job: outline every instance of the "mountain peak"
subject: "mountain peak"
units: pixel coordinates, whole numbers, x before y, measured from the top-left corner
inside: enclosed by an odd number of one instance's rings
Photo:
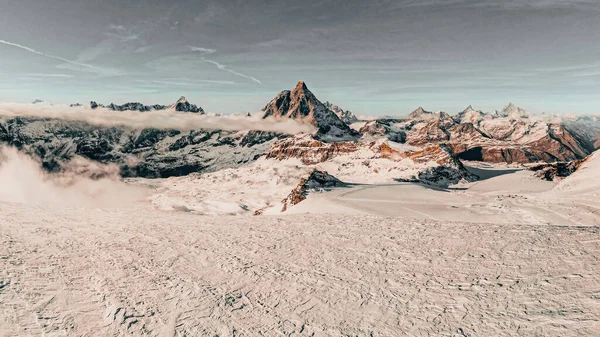
[[[187,102],[187,98],[186,100],[185,96],[181,96],[177,102],[178,103],[182,103]]]
[[[322,139],[332,140],[334,141],[338,140],[353,139],[357,134],[354,130],[350,129],[339,117],[334,111],[330,110],[327,106],[317,99],[315,95],[309,90],[304,81],[299,81],[292,91],[286,90],[279,93],[263,110],[263,119],[272,116],[276,118],[289,118],[312,124],[318,128],[318,136]]]
[[[505,107],[504,108],[499,114],[500,117],[507,117],[516,119],[521,118],[528,117],[529,113],[523,109],[520,108],[511,102]]]
[[[421,107],[419,107],[409,114],[409,119],[421,119],[426,116],[432,115],[434,113],[425,110]]]
[[[308,89],[304,81],[299,81],[296,86],[295,85],[294,91],[301,90],[303,91],[308,90]]]

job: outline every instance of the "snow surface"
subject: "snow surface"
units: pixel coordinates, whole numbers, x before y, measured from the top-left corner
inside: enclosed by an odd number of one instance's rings
[[[0,336],[281,336],[594,336],[600,329],[600,241],[598,237],[600,218],[597,180],[600,156],[592,156],[577,173],[557,185],[534,178],[533,172],[481,166],[468,168],[484,177],[482,181],[443,189],[425,185],[393,182],[394,178],[412,173],[415,163],[373,159],[365,164],[365,153],[358,152],[338,157],[326,163],[308,167],[296,161],[259,160],[252,165],[201,175],[157,180],[135,179],[126,181],[90,180],[80,174],[51,176],[23,156],[4,149],[0,169],[0,317]],[[362,184],[325,193],[314,193],[284,214],[278,213],[280,202],[310,169],[332,166],[339,179]],[[221,214],[249,214],[248,209],[265,207],[278,215],[230,216]]]
[[[498,224],[457,222],[362,215],[301,215],[249,217],[203,216],[186,213],[152,211],[146,207],[97,209],[0,203],[0,336],[281,336],[594,336],[600,329],[599,275],[600,245],[597,227],[554,226],[545,224]],[[387,203],[387,209],[399,206]]]

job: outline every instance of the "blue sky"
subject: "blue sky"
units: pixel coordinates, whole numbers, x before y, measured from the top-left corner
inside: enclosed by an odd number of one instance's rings
[[[421,105],[429,110],[460,111],[470,104],[476,108],[488,111],[501,108],[510,101],[533,112],[600,112],[600,1],[592,0],[400,0],[346,1],[330,0],[291,2],[284,1],[48,0],[0,0],[0,101],[28,102],[37,98],[56,103],[141,101],[148,104],[173,102],[183,95],[208,111],[223,112],[258,111],[281,90],[292,88],[298,80],[304,80],[318,97],[364,115],[403,115]]]

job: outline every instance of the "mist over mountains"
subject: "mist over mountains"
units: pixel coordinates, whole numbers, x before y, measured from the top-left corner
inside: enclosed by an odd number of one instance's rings
[[[81,157],[107,164],[117,164],[123,177],[164,177],[184,175],[194,172],[211,172],[226,168],[234,168],[254,161],[262,156],[282,159],[299,158],[305,160],[310,156],[326,161],[335,156],[368,148],[383,141],[391,145],[388,150],[376,149],[371,156],[381,156],[382,151],[393,152],[395,157],[408,157],[417,149],[424,151],[432,146],[442,145],[454,158],[497,163],[517,163],[562,162],[582,159],[600,147],[600,116],[577,116],[551,117],[533,116],[523,109],[511,103],[499,111],[488,113],[476,110],[470,106],[455,115],[444,112],[432,112],[420,107],[404,118],[383,118],[361,121],[354,114],[328,102],[322,103],[301,80],[292,90],[281,91],[259,113],[221,116],[207,113],[199,106],[189,102],[183,97],[171,105],[147,105],[137,102],[103,105],[92,101],[89,106],[78,104],[67,107],[38,102],[34,105],[0,105],[0,143],[14,147],[39,159],[47,171],[60,171],[64,165],[74,158]],[[408,150],[394,150],[403,146]]]

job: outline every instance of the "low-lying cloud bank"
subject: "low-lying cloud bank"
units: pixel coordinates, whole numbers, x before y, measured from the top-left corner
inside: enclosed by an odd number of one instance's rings
[[[310,133],[316,131],[315,126],[289,119],[281,120],[270,118],[262,119],[259,115],[253,117],[233,115],[216,116],[179,112],[172,110],[163,110],[143,112],[133,111],[115,111],[104,108],[93,109],[84,107],[72,107],[53,105],[38,105],[14,103],[0,103],[0,116],[15,117],[35,117],[79,121],[88,123],[92,125],[112,127],[117,126],[124,126],[139,129],[145,128],[172,129],[183,131],[202,129],[214,129],[234,131],[243,131],[252,130],[272,132],[287,134]]]
[[[14,148],[2,146],[0,150],[0,202],[9,202],[39,205],[55,205],[75,207],[126,207],[144,201],[150,192],[142,187],[127,184],[120,180],[118,169],[115,165],[105,165],[90,161],[84,158],[76,158],[67,165],[65,171],[51,174],[44,171],[40,163]]]

